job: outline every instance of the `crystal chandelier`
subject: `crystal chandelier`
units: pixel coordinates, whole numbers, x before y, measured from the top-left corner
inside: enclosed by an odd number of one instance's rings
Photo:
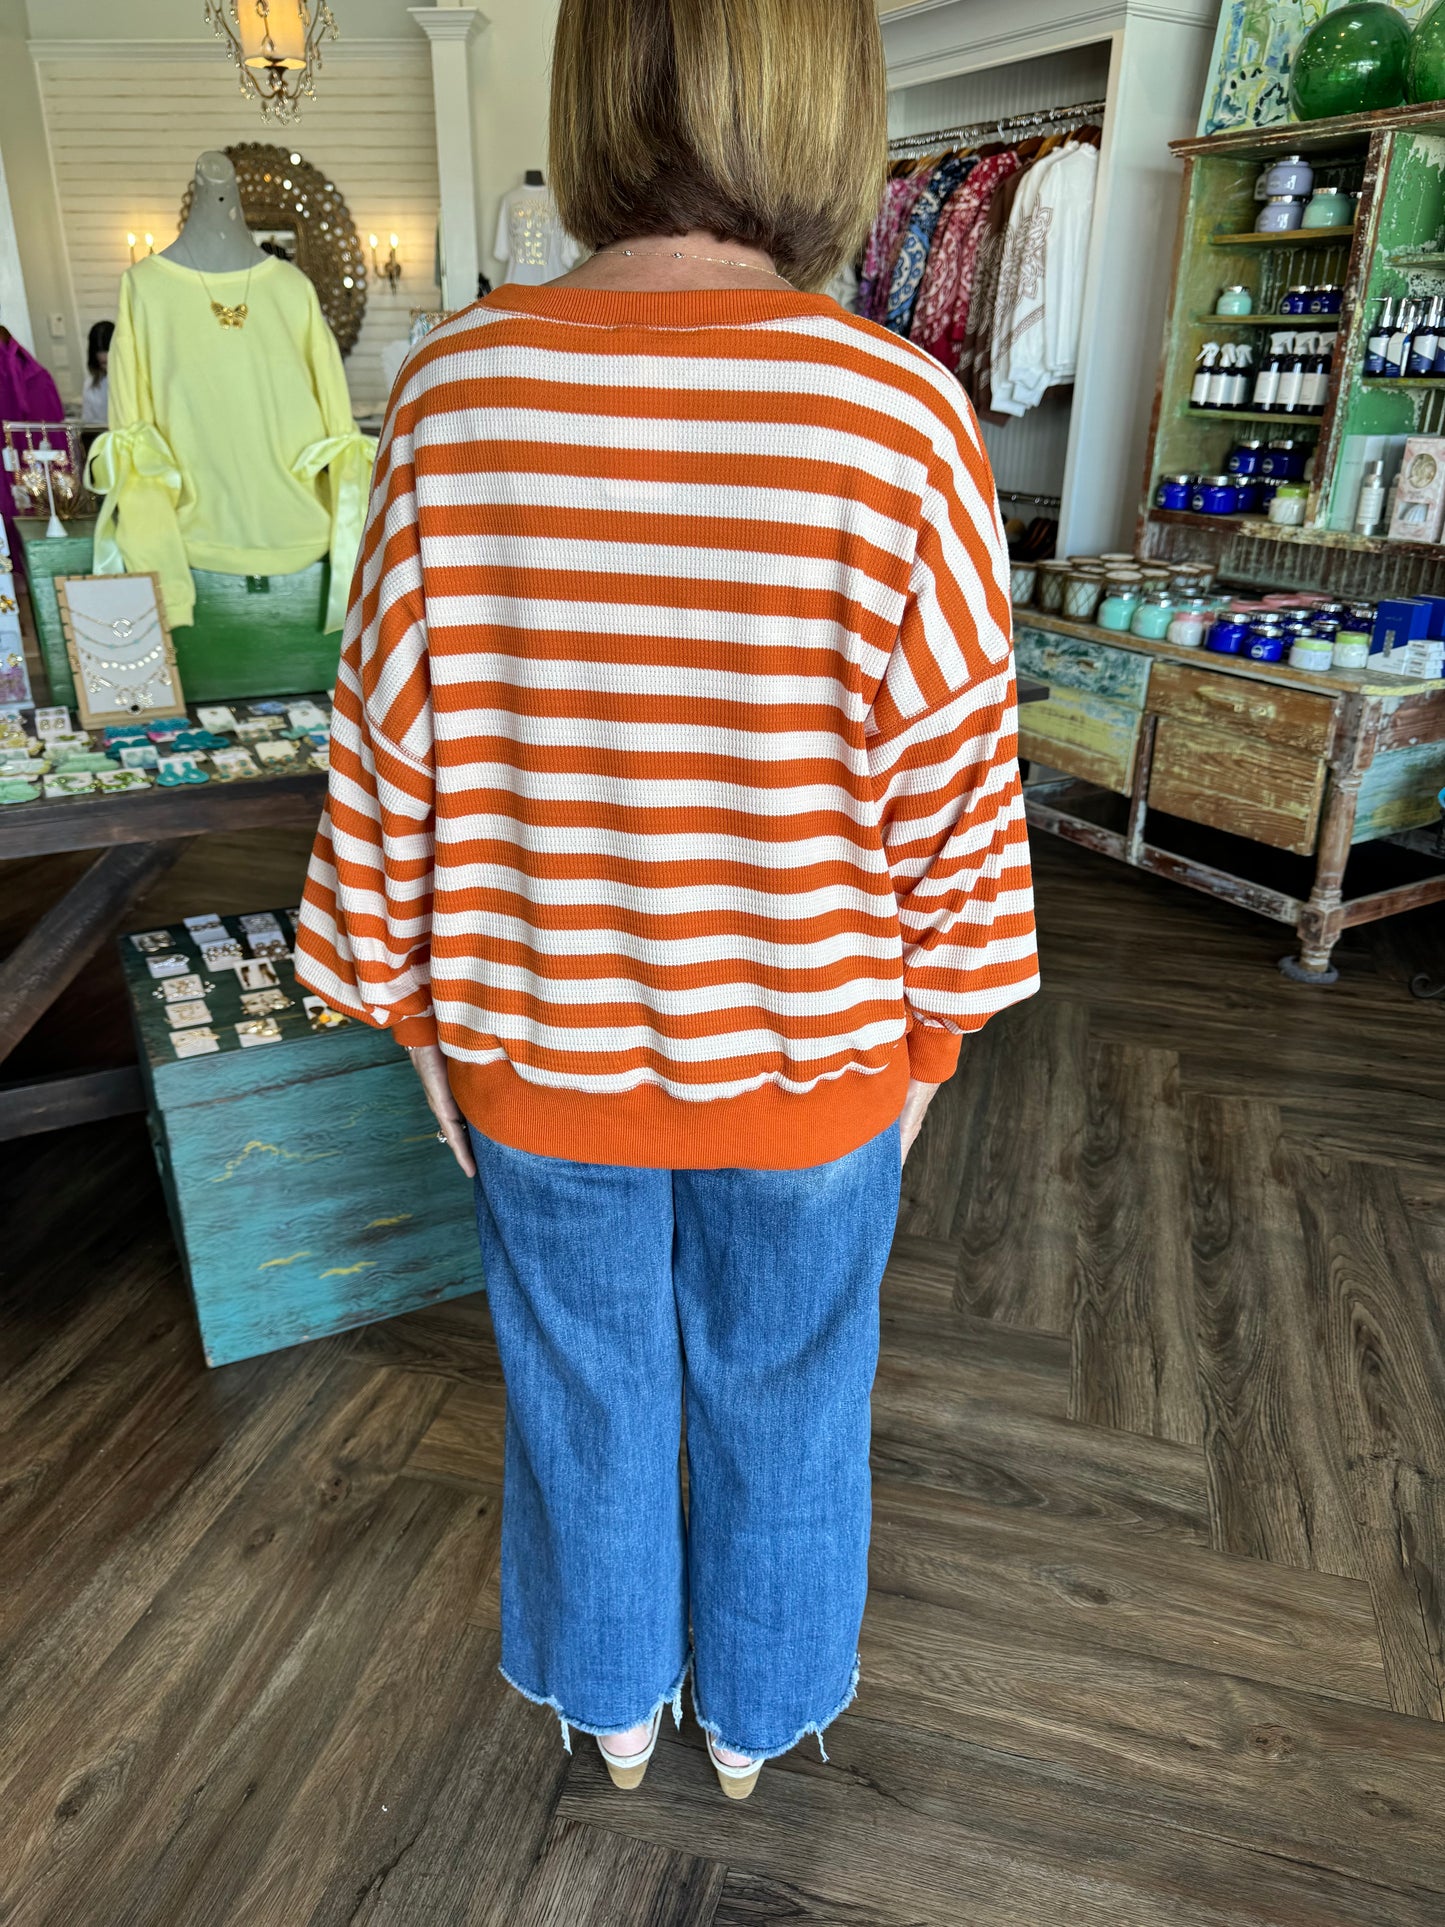
[[[241,92],[260,101],[262,117],[286,125],[299,118],[303,101],[314,97],[314,76],[321,68],[323,42],[340,38],[329,0],[205,0],[205,17],[239,71]]]

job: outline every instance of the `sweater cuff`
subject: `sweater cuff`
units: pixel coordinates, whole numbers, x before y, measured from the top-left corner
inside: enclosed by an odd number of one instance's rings
[[[410,1016],[398,1020],[388,1027],[401,1048],[410,1049],[436,1045],[439,1040],[435,1017],[429,1013],[422,1016]]]
[[[910,1077],[917,1081],[939,1085],[948,1080],[956,1070],[963,1040],[961,1034],[915,1024],[907,1036]]]

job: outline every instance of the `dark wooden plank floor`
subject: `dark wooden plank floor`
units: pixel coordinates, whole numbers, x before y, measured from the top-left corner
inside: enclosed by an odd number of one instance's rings
[[[1277,977],[1282,931],[1047,842],[1037,849],[1047,993],[971,1043],[906,1172],[875,1397],[873,1572],[859,1701],[828,1738],[770,1767],[749,1804],[724,1802],[691,1723],[664,1738],[643,1790],[618,1795],[585,1740],[568,1756],[554,1721],[500,1681],[497,1573],[504,1390],[482,1298],[219,1372],[205,1372],[139,1119],[10,1144],[0,1171],[0,1920],[34,1927],[1076,1927],[1440,1927],[1445,1900],[1445,1011],[1407,998],[1413,970],[1445,971],[1445,917],[1437,911],[1346,939],[1338,988],[1310,992]],[[137,923],[294,901],[306,839],[277,834],[195,845],[138,914]],[[121,1061],[127,1042],[114,964],[103,957],[69,990],[13,1068],[62,1069]],[[10,866],[0,898],[0,949],[64,883],[66,861]]]

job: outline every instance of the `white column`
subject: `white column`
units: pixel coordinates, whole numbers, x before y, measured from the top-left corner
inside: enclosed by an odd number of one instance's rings
[[[0,324],[7,325],[24,347],[34,350],[25,284],[3,159],[0,155]],[[0,486],[9,486],[4,478],[0,476]]]
[[[467,45],[488,20],[476,6],[443,3],[432,6],[412,6],[408,10],[431,42],[437,151],[441,207],[442,290],[443,306],[449,310],[463,308],[476,298],[480,261],[469,71]]]

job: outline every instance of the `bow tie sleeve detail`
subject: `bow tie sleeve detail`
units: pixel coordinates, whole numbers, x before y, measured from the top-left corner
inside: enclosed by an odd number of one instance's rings
[[[344,627],[351,586],[364,528],[371,473],[377,446],[375,439],[354,428],[350,433],[335,435],[309,445],[296,460],[292,471],[301,479],[311,479],[328,472],[331,514],[330,583],[324,627],[327,634]]]
[[[93,568],[98,575],[154,571],[160,579],[166,614],[172,627],[190,625],[194,615],[194,584],[176,516],[183,480],[171,448],[153,422],[141,421],[108,431],[94,443],[86,469],[87,485],[104,496],[95,531]]]

